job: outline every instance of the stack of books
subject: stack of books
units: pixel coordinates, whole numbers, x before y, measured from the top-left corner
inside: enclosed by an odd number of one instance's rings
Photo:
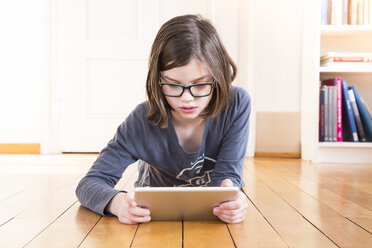
[[[339,52],[329,52],[320,57],[320,65],[324,67],[338,67],[359,68],[372,68],[372,53],[361,53]]]
[[[321,81],[320,82],[320,95],[319,118],[319,142],[372,142],[372,114],[370,109],[367,104],[359,94],[355,86],[348,86],[346,81],[339,77]]]
[[[372,0],[322,0],[321,19],[321,24],[326,25],[372,25]]]

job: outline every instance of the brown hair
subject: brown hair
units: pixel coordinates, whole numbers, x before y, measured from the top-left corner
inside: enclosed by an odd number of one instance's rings
[[[158,83],[159,83],[160,72],[185,65],[195,57],[207,65],[216,83],[211,100],[205,111],[203,118],[207,119],[214,118],[229,102],[232,92],[231,84],[236,76],[237,70],[236,66],[228,54],[219,37],[216,30],[210,22],[199,15],[184,15],[175,17],[163,24],[156,36],[152,46],[149,61],[149,67],[147,76],[146,89],[148,99],[147,103],[148,111],[147,120],[154,121],[156,125],[168,126],[168,122],[167,109],[171,108],[167,102]]]

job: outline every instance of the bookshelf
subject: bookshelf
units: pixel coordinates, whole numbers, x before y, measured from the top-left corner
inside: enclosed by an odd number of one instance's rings
[[[321,1],[304,1],[303,38],[302,57],[301,96],[301,147],[303,159],[318,162],[353,163],[372,163],[372,142],[318,142],[319,104],[319,80],[337,77],[341,77],[347,80],[349,85],[355,85],[360,93],[367,102],[369,106],[372,106],[372,67],[353,68],[345,67],[341,67],[333,68],[320,66],[320,56],[328,52],[365,52],[372,53],[372,26],[360,25],[343,25],[335,26],[327,25],[323,26],[320,24],[321,16]]]

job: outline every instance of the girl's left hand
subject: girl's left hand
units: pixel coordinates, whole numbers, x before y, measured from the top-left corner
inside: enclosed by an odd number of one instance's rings
[[[227,223],[238,223],[244,220],[246,215],[248,203],[247,202],[247,198],[245,194],[241,191],[239,191],[238,194],[237,198],[234,200],[222,203],[218,206],[213,209],[213,213],[221,220]],[[230,179],[226,179],[221,183],[221,187],[232,187],[233,185],[232,181]]]

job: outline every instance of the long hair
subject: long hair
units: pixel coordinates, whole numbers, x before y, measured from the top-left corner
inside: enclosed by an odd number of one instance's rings
[[[216,117],[220,111],[228,105],[232,92],[231,82],[236,78],[237,69],[235,64],[228,54],[220,39],[216,30],[210,22],[199,15],[184,15],[175,17],[164,23],[158,32],[152,45],[149,61],[146,85],[148,115],[147,119],[155,122],[156,125],[167,126],[168,122],[167,110],[171,108],[163,94],[159,82],[160,72],[185,65],[195,57],[207,65],[216,83],[216,86],[213,91],[211,100],[206,108],[202,118],[207,119]]]

